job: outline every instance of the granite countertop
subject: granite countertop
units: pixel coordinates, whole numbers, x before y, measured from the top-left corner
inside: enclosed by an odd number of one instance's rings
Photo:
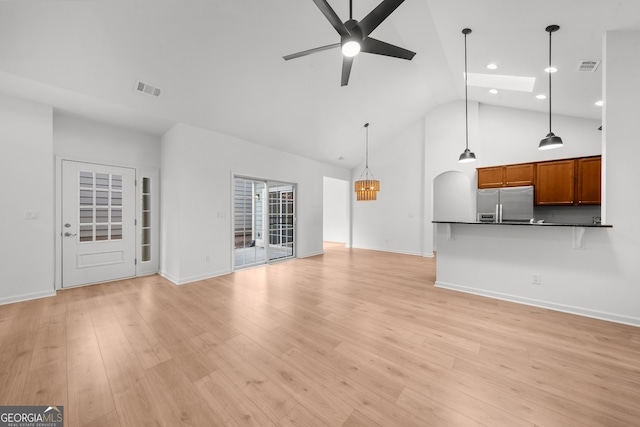
[[[499,223],[489,222],[475,222],[453,221],[432,221],[432,223],[439,224],[461,224],[482,225],[497,226],[501,225],[514,226],[527,226],[566,227],[577,227],[600,228],[611,228],[614,226],[606,224],[602,224],[582,223],[558,223],[544,222],[540,223],[536,222],[532,223],[528,222],[503,222]]]

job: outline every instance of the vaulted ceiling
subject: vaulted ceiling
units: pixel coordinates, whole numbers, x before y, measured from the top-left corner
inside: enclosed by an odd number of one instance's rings
[[[532,92],[501,90],[491,95],[486,87],[469,87],[469,99],[484,103],[546,112],[549,104],[534,97],[547,92],[548,24],[558,24],[561,28],[553,37],[553,64],[560,70],[553,75],[553,113],[598,119],[602,110],[593,103],[602,98],[602,63],[594,74],[575,71],[581,60],[602,60],[603,34],[610,30],[640,30],[640,0],[407,0],[372,33],[373,37],[418,52],[412,62],[364,53],[356,57],[348,86],[340,87],[341,53],[336,49],[284,62],[283,55],[338,42],[340,37],[311,0],[107,0],[85,1],[0,1],[0,92],[54,105],[55,109],[160,134],[179,121],[337,165],[352,167],[362,162],[362,125],[370,121],[370,147],[388,142],[408,125],[439,104],[464,98],[464,38],[460,31],[467,26],[473,30],[468,39],[469,72],[536,78]],[[381,0],[353,0],[354,19],[363,19]],[[134,89],[139,80],[163,89],[160,97],[145,96]],[[338,15],[346,21],[349,15],[349,0],[328,0]],[[498,64],[498,70],[487,70],[487,63]]]

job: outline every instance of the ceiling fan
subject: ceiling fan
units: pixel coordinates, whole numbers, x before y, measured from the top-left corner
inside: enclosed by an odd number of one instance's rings
[[[284,56],[284,60],[290,60],[337,47],[341,47],[343,55],[341,87],[348,84],[354,57],[360,52],[382,55],[410,60],[415,56],[415,52],[369,37],[370,33],[376,28],[398,7],[402,4],[405,0],[384,0],[365,17],[360,21],[354,20],[352,13],[352,0],[349,1],[349,11],[350,19],[343,23],[326,0],[312,0],[340,35],[341,42],[319,47]]]

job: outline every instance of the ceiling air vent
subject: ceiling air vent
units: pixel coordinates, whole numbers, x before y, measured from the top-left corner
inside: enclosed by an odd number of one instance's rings
[[[601,61],[589,60],[582,60],[581,62],[580,60],[576,69],[577,72],[595,72],[597,69]]]
[[[156,97],[159,97],[161,93],[161,89],[159,88],[143,82],[142,81],[138,81],[136,85],[136,90],[142,93]]]

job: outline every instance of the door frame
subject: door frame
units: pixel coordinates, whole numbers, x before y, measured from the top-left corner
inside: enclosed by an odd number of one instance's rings
[[[232,169],[231,173],[230,194],[230,249],[231,253],[230,266],[230,271],[233,272],[238,270],[276,263],[297,258],[297,248],[298,244],[297,235],[297,207],[298,187],[297,183],[285,180],[262,178],[244,174],[236,173]],[[237,268],[235,265],[235,240],[234,236],[235,230],[235,201],[234,197],[235,181],[236,178],[262,182],[266,184],[267,201],[266,208],[263,212],[264,217],[263,222],[267,227],[267,235],[263,236],[265,244],[265,262],[262,264],[257,264],[246,267]],[[270,239],[268,234],[269,212],[268,200],[269,188],[269,183],[274,184],[291,185],[294,195],[294,216],[293,220],[294,224],[293,233],[294,246],[292,256],[284,258],[269,260],[269,244]]]
[[[160,179],[159,169],[153,168],[139,167],[125,163],[119,164],[114,164],[93,159],[75,158],[71,156],[61,156],[55,155],[55,164],[54,194],[55,200],[54,225],[54,290],[63,290],[62,283],[62,264],[63,260],[62,251],[62,167],[63,161],[86,163],[105,166],[121,167],[135,170],[136,181],[135,190],[135,217],[136,221],[135,236],[136,258],[135,277],[154,274],[159,271],[160,249]],[[152,213],[151,220],[153,225],[151,235],[153,245],[151,254],[153,262],[141,263],[141,236],[139,232],[142,221],[142,187],[140,183],[142,177],[150,177],[154,184],[154,197],[152,197]]]

